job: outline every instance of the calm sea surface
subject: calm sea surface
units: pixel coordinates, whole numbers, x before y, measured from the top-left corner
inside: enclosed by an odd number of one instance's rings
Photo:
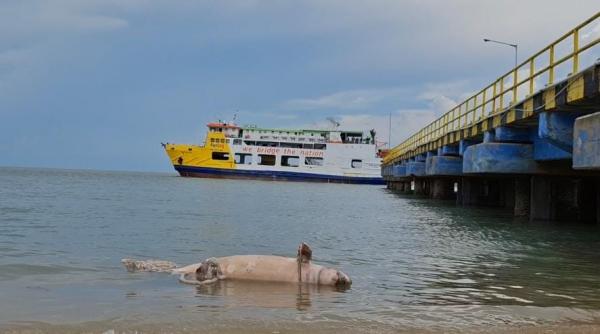
[[[165,174],[0,168],[0,328],[37,328],[60,331],[67,329],[96,331],[125,330],[184,332],[194,329],[272,332],[351,329],[355,331],[432,330],[455,330],[597,322],[600,308],[600,229],[596,226],[568,224],[531,223],[509,216],[501,211],[456,207],[451,203],[398,196],[379,186],[192,179]],[[208,257],[241,254],[273,254],[293,257],[301,240],[312,245],[315,262],[340,268],[353,278],[353,287],[346,291],[310,286],[224,282],[201,288],[178,283],[176,276],[162,273],[128,273],[119,265],[123,257],[165,259],[183,265],[198,262]]]

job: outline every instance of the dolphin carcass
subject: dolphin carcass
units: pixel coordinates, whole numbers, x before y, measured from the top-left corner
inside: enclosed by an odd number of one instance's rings
[[[241,280],[283,282],[295,282],[324,285],[349,287],[353,281],[341,271],[312,263],[312,250],[307,244],[303,243],[299,246],[296,258],[291,258],[279,256],[259,255],[242,255],[214,258],[210,258],[202,262],[178,268],[174,262],[155,260],[141,260],[125,259],[121,261],[128,271],[133,272],[139,271],[160,272],[167,272],[180,275],[179,281],[189,284],[207,284],[221,280]]]

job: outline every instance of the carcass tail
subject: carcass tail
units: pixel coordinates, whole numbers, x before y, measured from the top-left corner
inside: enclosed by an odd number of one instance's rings
[[[137,260],[125,258],[121,260],[121,262],[127,270],[127,271],[132,272],[144,271],[147,272],[171,272],[177,267],[175,263],[169,261],[159,260]]]

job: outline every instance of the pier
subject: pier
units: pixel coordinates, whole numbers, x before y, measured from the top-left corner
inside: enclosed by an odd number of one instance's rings
[[[600,36],[600,12],[598,12],[461,103],[392,149],[384,159],[381,171],[388,188],[403,193],[425,196],[436,199],[454,199],[458,205],[476,205],[502,207],[512,211],[515,216],[527,216],[531,220],[562,220],[600,223]]]

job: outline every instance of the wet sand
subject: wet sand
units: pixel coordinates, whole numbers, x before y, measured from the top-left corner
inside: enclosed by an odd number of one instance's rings
[[[556,325],[528,326],[487,327],[443,328],[422,329],[414,328],[401,328],[394,326],[388,326],[380,324],[342,324],[334,322],[329,322],[305,324],[291,322],[274,324],[258,321],[252,321],[243,323],[213,324],[176,323],[150,324],[129,324],[119,320],[112,322],[108,321],[56,325],[38,322],[30,323],[23,323],[0,327],[0,334],[37,334],[46,333],[50,334],[59,333],[69,334],[73,333],[124,334],[144,334],[189,333],[224,334],[243,333],[254,334],[262,333],[281,334],[285,333],[296,334],[305,333],[318,334],[341,333],[359,334],[372,333],[397,333],[420,334],[455,333],[474,333],[507,334],[517,333],[528,334],[549,334],[553,333],[570,334],[593,334],[600,333],[600,324],[563,323]]]

